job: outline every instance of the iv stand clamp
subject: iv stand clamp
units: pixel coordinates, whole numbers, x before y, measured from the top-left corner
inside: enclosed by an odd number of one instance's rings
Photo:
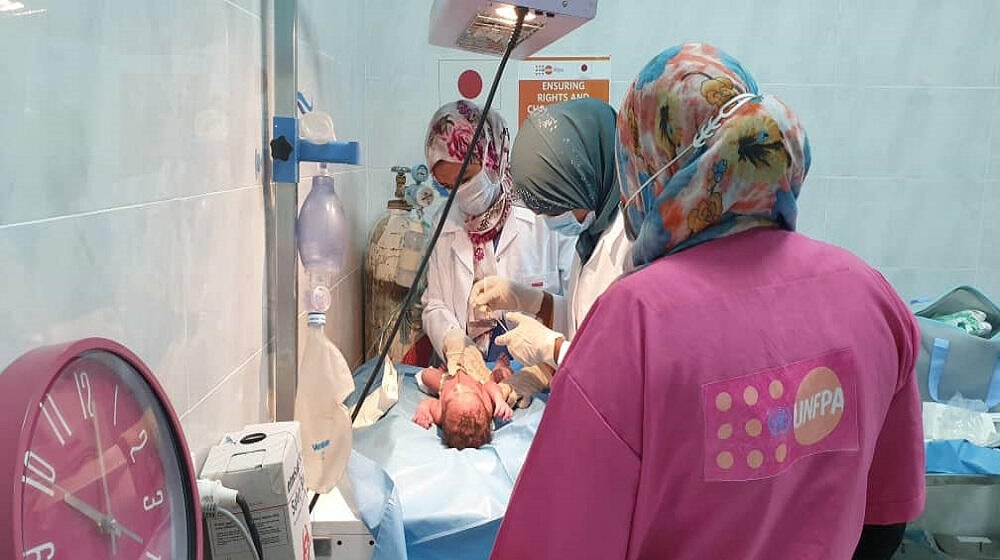
[[[299,183],[299,162],[321,162],[357,165],[360,160],[360,145],[357,141],[343,142],[335,141],[323,144],[315,144],[299,138],[298,131],[298,119],[291,117],[273,117],[273,139],[270,143],[271,153],[273,160],[273,180],[282,183]]]

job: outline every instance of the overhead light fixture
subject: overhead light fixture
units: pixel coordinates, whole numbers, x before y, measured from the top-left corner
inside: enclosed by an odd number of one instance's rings
[[[517,4],[484,0],[435,0],[431,9],[429,42],[435,45],[498,56],[504,53],[517,18],[515,8],[520,7],[528,10],[518,42],[511,54],[511,58],[520,59],[526,58],[552,43],[596,16],[597,0],[518,0]]]
[[[18,10],[24,8],[24,4],[22,2],[7,0],[0,0],[0,12],[4,12]]]
[[[508,20],[513,23],[517,21],[517,13],[513,5],[505,4],[496,8],[495,13],[502,18]],[[537,16],[533,11],[529,11],[525,17],[525,21],[528,22],[535,20]]]

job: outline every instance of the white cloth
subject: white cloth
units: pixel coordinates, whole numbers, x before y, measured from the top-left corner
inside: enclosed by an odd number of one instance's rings
[[[554,316],[557,330],[565,329],[567,314],[563,296],[566,292],[572,260],[575,254],[575,239],[557,234],[549,230],[540,217],[536,217],[530,210],[515,205],[501,233],[495,252],[496,274],[527,285],[541,288],[555,295]],[[473,282],[473,246],[466,233],[461,216],[453,206],[430,258],[427,274],[427,288],[423,295],[423,327],[438,354],[444,356],[443,339],[450,328],[457,327],[465,333],[469,308],[468,304]]]
[[[568,340],[572,340],[593,304],[602,293],[623,273],[625,261],[629,258],[631,245],[625,233],[623,214],[619,212],[612,224],[602,233],[588,262],[581,266],[579,255],[574,252],[574,256],[567,294],[567,310],[568,314],[566,335]]]

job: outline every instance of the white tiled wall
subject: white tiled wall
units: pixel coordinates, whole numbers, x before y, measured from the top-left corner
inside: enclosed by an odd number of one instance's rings
[[[991,0],[793,0],[639,1],[601,0],[596,18],[541,53],[553,55],[611,55],[611,103],[617,105],[634,75],[655,53],[685,40],[713,43],[741,60],[767,92],[782,96],[802,117],[813,145],[813,167],[801,197],[801,230],[853,250],[883,270],[906,298],[937,295],[956,283],[975,283],[1000,299],[1000,254],[992,249],[1000,201],[1000,35],[992,29],[1000,17],[1000,4]],[[426,44],[430,0],[366,2],[364,12],[370,56],[366,67],[370,174],[369,187],[391,182],[386,167],[420,160],[427,119],[439,105],[437,60],[476,57]],[[516,115],[516,66],[513,62],[501,88],[501,112],[513,125]]]
[[[0,287],[0,369],[31,347],[95,334],[119,340],[137,352],[158,376],[182,420],[190,445],[200,459],[223,432],[266,418],[268,333],[265,318],[264,206],[259,161],[263,144],[262,0],[134,1],[124,10],[109,3],[62,0],[26,0],[24,9],[0,13],[0,36],[9,48],[0,58],[0,123],[4,144],[0,151]],[[334,116],[340,138],[361,141],[366,150],[362,2],[300,0],[299,88]],[[338,166],[334,170],[356,242],[336,287],[328,332],[354,365],[361,357],[360,255],[368,224],[367,167]],[[304,166],[300,197],[304,198],[316,166]]]
[[[190,445],[201,457],[221,432],[264,418],[266,393],[266,338],[264,316],[264,223],[262,189],[257,161],[262,144],[262,96],[260,0],[190,2],[138,0],[124,8],[116,3],[63,0],[24,0],[25,9],[0,13],[0,36],[5,47],[0,62],[0,260],[4,268],[0,280],[0,368],[34,346],[88,336],[106,336],[120,341],[137,353],[158,376],[182,420]]]

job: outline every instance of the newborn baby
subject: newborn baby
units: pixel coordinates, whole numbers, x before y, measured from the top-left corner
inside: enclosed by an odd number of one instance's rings
[[[509,420],[514,412],[505,400],[504,390],[498,383],[511,375],[509,363],[500,361],[492,372],[470,371],[460,368],[454,376],[445,377],[442,369],[428,368],[420,371],[418,383],[430,393],[440,397],[424,399],[418,406],[412,421],[426,429],[435,424],[441,427],[445,446],[458,449],[477,448],[490,442],[492,438],[492,418]],[[510,393],[510,386],[505,390]]]

